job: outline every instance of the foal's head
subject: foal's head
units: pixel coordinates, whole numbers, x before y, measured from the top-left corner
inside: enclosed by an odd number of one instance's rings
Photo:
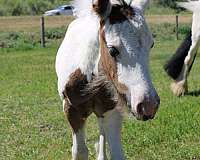
[[[97,0],[93,2],[93,8],[100,18],[100,30],[99,32],[100,42],[101,62],[108,78],[112,81],[115,86],[120,94],[125,95],[127,102],[131,109],[131,112],[135,115],[137,119],[144,120],[152,119],[157,111],[159,104],[159,98],[153,86],[149,73],[149,68],[148,66],[150,49],[153,45],[153,41],[152,36],[150,32],[144,19],[143,14],[144,9],[146,0],[141,0],[141,3],[137,0],[129,5],[121,0],[119,4],[113,4],[108,0]]]

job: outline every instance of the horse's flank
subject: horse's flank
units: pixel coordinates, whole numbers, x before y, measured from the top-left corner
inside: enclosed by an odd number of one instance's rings
[[[187,79],[194,62],[198,49],[200,45],[200,22],[199,24],[200,16],[200,1],[191,1],[187,2],[182,2],[178,3],[180,6],[185,8],[193,12],[193,18],[191,32],[183,42],[177,50],[175,55],[169,60],[165,66],[165,69],[170,76],[174,79],[174,81],[171,85],[171,89],[175,95],[180,96],[186,94],[187,94],[188,90]]]

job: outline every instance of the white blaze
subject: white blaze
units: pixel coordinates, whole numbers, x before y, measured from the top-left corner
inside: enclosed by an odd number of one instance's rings
[[[136,93],[138,97],[146,95],[146,96],[153,97],[155,93],[155,90],[152,84],[149,72],[149,68],[148,64],[149,60],[149,54],[151,46],[153,43],[153,39],[151,33],[148,28],[145,21],[141,11],[135,8],[135,17],[129,20],[122,23],[118,23],[111,25],[107,22],[105,26],[105,30],[106,42],[108,46],[113,46],[118,49],[120,53],[117,57],[117,67],[118,81],[123,84],[125,84],[128,88],[127,98],[130,104],[131,99],[138,99],[133,97]]]

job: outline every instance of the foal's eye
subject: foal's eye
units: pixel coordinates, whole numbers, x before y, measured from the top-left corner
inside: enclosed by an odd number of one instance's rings
[[[112,46],[108,46],[108,50],[110,55],[113,57],[115,57],[119,55],[120,53],[116,48]]]

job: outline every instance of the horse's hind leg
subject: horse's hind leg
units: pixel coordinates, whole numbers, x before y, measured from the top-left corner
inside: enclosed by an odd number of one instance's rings
[[[64,112],[69,122],[72,129],[73,142],[72,151],[72,160],[88,160],[88,151],[87,147],[85,143],[85,132],[84,130],[85,120],[81,115],[76,109],[72,107],[68,99],[65,99],[63,102],[63,106]]]
[[[184,96],[184,94],[188,92],[187,79],[187,73],[186,75],[187,70],[187,66],[184,64],[181,72],[179,76],[175,81],[171,83],[171,89],[173,93],[177,96]]]
[[[179,76],[176,80],[176,81],[172,83],[171,88],[174,94],[178,96],[184,95],[184,94],[188,92],[187,79],[188,76],[191,68],[195,59],[200,42],[200,37],[192,37],[192,44],[189,51],[187,56],[186,57],[184,61],[184,64],[181,72]]]
[[[185,80],[177,81],[177,80],[171,83],[171,89],[173,93],[177,96],[184,96],[188,91],[187,80],[185,77]]]

